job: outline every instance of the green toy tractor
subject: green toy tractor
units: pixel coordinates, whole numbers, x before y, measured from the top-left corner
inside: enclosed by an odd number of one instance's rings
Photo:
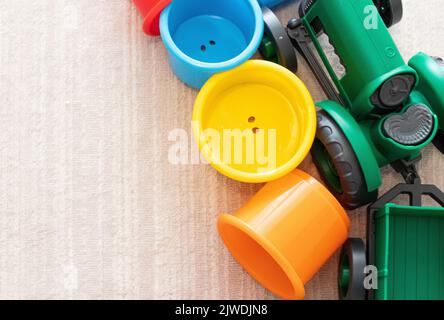
[[[402,19],[402,0],[302,0],[300,7],[300,19],[291,19],[285,29],[270,9],[264,8],[265,34],[261,48],[262,55],[267,59],[274,61],[296,72],[298,64],[296,52],[300,53],[308,64],[327,95],[328,99],[319,103],[317,136],[312,151],[313,160],[329,188],[346,209],[354,209],[376,201],[382,180],[380,169],[387,165],[394,165],[402,172],[420,158],[422,149],[432,142],[444,153],[444,64],[442,59],[418,53],[406,64],[387,28]],[[408,176],[407,183],[414,183]]]

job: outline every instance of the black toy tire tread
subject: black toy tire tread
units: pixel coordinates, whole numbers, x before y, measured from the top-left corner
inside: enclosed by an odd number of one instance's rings
[[[438,130],[438,131],[435,138],[433,142],[436,148],[443,154],[444,154],[444,131]]]
[[[332,160],[338,175],[340,181],[342,192],[339,192],[329,185],[328,188],[339,201],[346,209],[352,210],[375,201],[378,196],[378,191],[368,192],[364,176],[358,160],[352,147],[340,128],[332,118],[324,111],[318,111],[317,118],[317,130],[316,139],[325,147],[327,152]],[[327,181],[316,156],[312,151],[313,159],[324,181]]]
[[[384,4],[384,0],[377,0],[373,0],[374,3],[381,15],[381,16],[385,23],[388,29],[389,28],[398,23],[402,20],[403,16],[403,5],[402,0],[385,0],[388,4],[386,4],[386,11],[382,12],[381,6]]]
[[[288,69],[293,72],[296,73],[298,69],[298,62],[296,52],[288,35],[286,30],[272,10],[264,6],[262,9],[264,19],[265,29],[265,34],[273,44],[276,51],[276,55],[277,63]]]
[[[438,130],[437,134],[433,142],[436,148],[443,154],[444,154],[444,131],[442,130]],[[442,58],[438,57],[433,57],[433,58],[440,67],[444,70],[444,61]]]

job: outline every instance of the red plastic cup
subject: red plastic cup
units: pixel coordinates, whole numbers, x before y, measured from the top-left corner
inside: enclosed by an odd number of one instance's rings
[[[133,0],[133,2],[143,17],[144,17],[143,30],[147,35],[154,36],[160,36],[159,23],[160,15],[164,8],[169,5],[172,0]]]

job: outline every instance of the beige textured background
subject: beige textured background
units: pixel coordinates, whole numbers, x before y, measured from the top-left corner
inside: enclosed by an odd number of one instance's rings
[[[0,298],[58,298],[213,299],[274,298],[244,273],[224,249],[215,230],[215,220],[219,213],[235,211],[260,187],[230,181],[204,165],[175,166],[168,163],[169,131],[181,127],[188,131],[195,92],[179,82],[169,68],[161,41],[144,36],[141,30],[141,20],[129,0],[0,0],[0,110],[1,122],[0,145]],[[444,57],[442,14],[444,10],[443,0],[405,0],[405,18],[392,32],[406,58],[420,50]],[[337,261],[335,256],[307,286],[307,299],[336,299],[336,271]],[[421,172],[426,181],[443,186],[444,157],[431,148],[425,151]],[[303,64],[299,73],[317,100],[324,98],[312,77]],[[365,225],[365,211],[353,212],[353,236],[363,236]],[[384,170],[384,190],[401,180],[389,170]],[[279,9],[279,16],[285,21],[297,12],[295,6]],[[317,174],[309,158],[301,168]]]

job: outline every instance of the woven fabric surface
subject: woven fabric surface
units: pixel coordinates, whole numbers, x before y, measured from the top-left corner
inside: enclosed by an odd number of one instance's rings
[[[69,299],[273,299],[274,297],[249,277],[227,252],[218,237],[215,222],[220,213],[236,211],[258,190],[261,186],[238,183],[221,176],[209,166],[191,161],[194,142],[190,134],[191,111],[197,92],[185,86],[174,76],[168,63],[166,51],[160,39],[146,37],[142,31],[142,20],[130,0],[12,0],[0,0],[0,112],[2,121],[0,139],[0,298]],[[390,30],[406,59],[421,50],[435,56],[444,56],[442,13],[444,9],[443,0],[405,0],[404,20]],[[337,299],[336,280],[338,258],[336,254],[307,286],[307,299]],[[444,156],[430,146],[425,151],[419,169],[424,181],[444,187]],[[184,132],[184,142],[189,144],[191,165],[172,165],[168,159],[173,135]],[[302,61],[299,74],[317,100],[324,99],[322,91]],[[366,217],[364,209],[351,213],[353,236],[364,237]],[[276,11],[283,22],[297,14],[297,7],[291,2]],[[402,180],[390,169],[383,169],[384,191]],[[319,177],[309,157],[300,168]]]

